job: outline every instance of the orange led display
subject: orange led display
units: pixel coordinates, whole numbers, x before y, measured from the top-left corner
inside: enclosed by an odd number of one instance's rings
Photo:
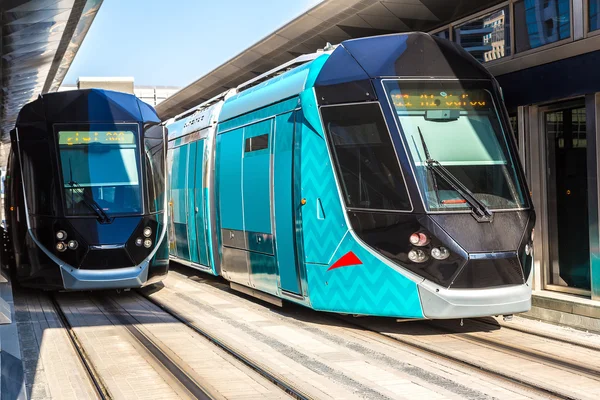
[[[413,92],[407,93],[400,93],[392,94],[391,97],[395,107],[400,108],[429,109],[464,109],[483,108],[487,107],[486,92],[480,91],[473,93],[468,93],[464,92],[454,93],[441,92],[436,94],[434,93],[418,93]]]
[[[135,144],[135,134],[131,131],[61,131],[59,134],[59,145],[84,145],[93,143],[108,144]]]

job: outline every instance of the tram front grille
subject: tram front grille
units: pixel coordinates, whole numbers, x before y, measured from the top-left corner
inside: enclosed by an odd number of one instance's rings
[[[492,259],[469,260],[455,278],[450,288],[457,289],[488,288],[493,287],[524,284],[524,279],[523,272],[519,260],[515,257],[510,258]]]
[[[124,248],[120,248],[114,249],[91,250],[87,253],[79,269],[93,269],[97,270],[122,268],[131,267],[135,265]]]

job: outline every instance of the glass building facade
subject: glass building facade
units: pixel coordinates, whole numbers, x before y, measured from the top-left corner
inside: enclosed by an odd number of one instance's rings
[[[600,29],[600,0],[589,0],[588,8],[589,12],[589,27],[590,31],[594,31]]]
[[[600,112],[600,78],[596,66],[600,64],[600,0],[510,0],[440,28],[435,34],[456,42],[482,63],[495,75],[503,89],[512,127],[527,177],[538,217],[535,233],[534,289],[560,292],[600,300],[600,200],[600,157],[597,150],[600,139]]]
[[[514,3],[515,24],[520,28],[515,30],[515,39],[517,52],[525,51],[536,48],[565,39],[569,38],[571,34],[570,0],[524,0]]]

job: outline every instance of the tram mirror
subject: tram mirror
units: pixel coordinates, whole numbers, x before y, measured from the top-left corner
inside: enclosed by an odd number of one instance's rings
[[[437,121],[441,122],[446,121],[453,121],[459,119],[460,115],[460,110],[426,110],[425,120],[430,121]]]

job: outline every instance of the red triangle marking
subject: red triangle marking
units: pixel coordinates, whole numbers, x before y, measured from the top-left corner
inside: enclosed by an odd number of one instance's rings
[[[329,267],[327,271],[342,267],[354,265],[359,265],[363,264],[361,260],[351,251],[349,251],[337,261],[334,264]]]

